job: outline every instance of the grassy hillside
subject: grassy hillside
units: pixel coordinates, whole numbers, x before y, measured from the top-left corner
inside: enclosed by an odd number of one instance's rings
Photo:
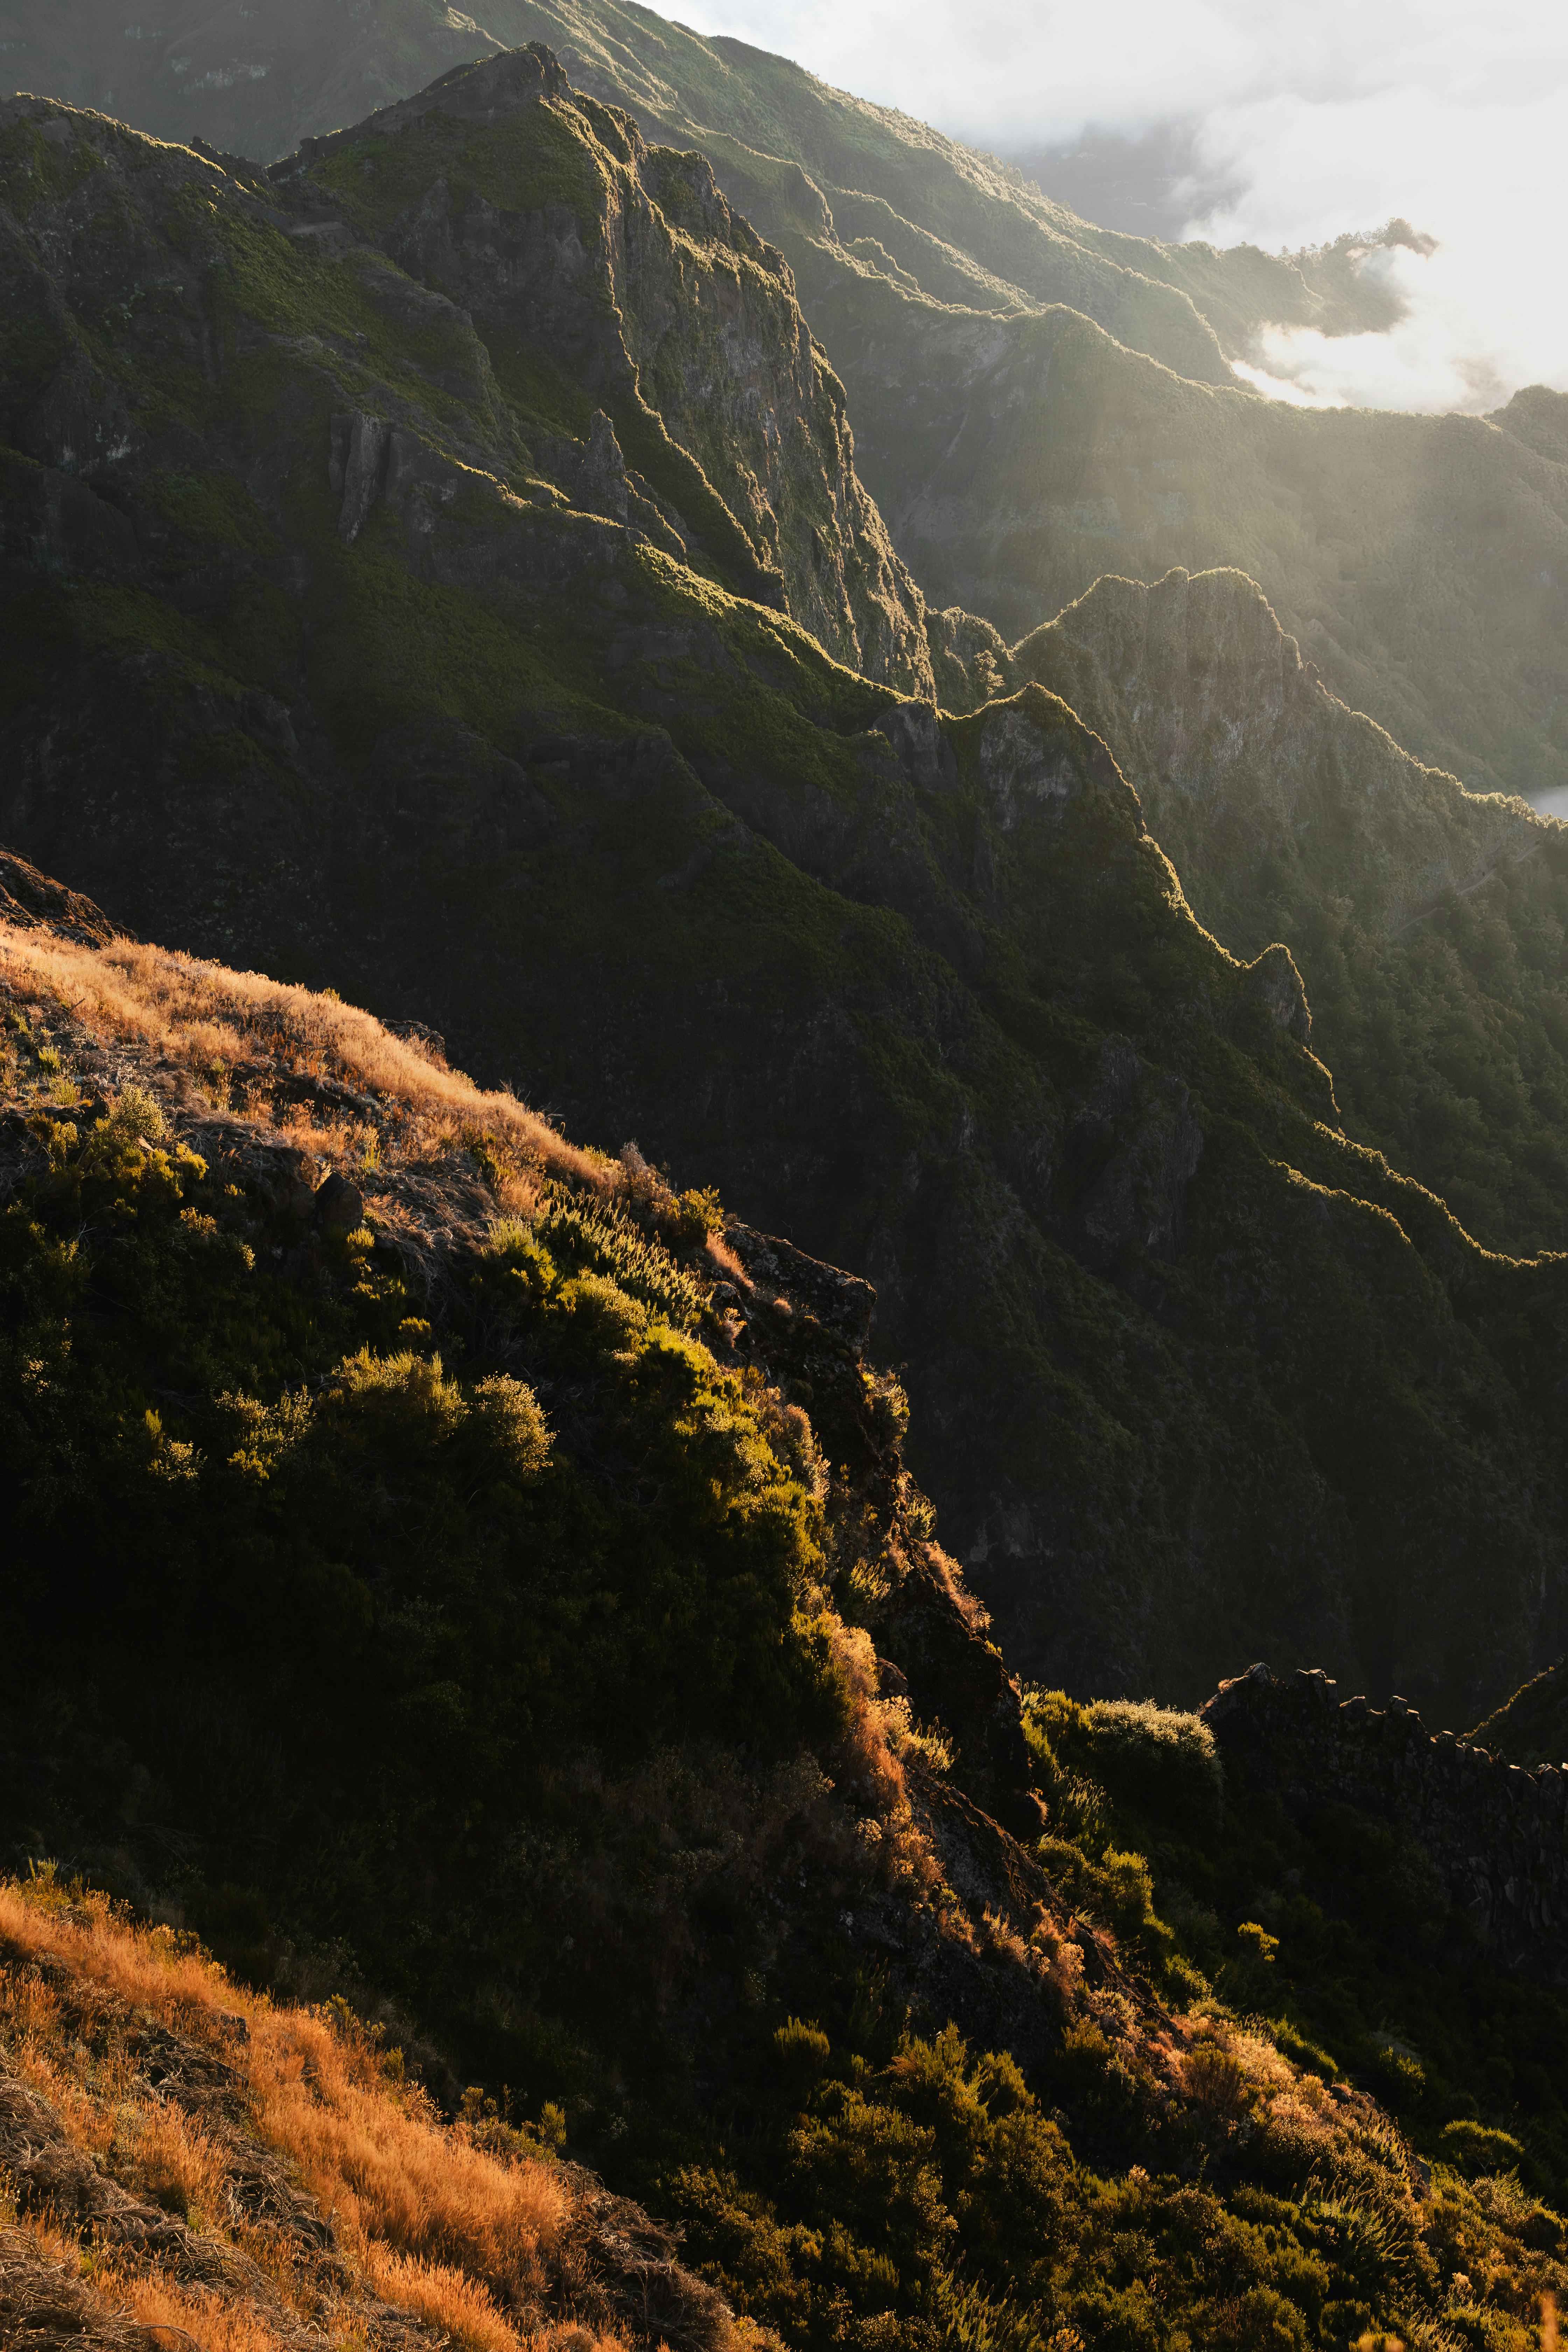
[[[1036,686],[952,722],[836,664],[784,614],[732,592],[761,567],[750,537],[626,373],[637,294],[678,252],[691,306],[672,310],[658,382],[676,415],[716,307],[785,293],[726,211],[706,243],[649,197],[669,159],[614,160],[615,118],[586,116],[521,51],[267,186],[60,109],[15,108],[5,131],[17,235],[9,299],[39,331],[16,346],[9,468],[4,825],[19,848],[91,888],[120,921],[437,1024],[487,1080],[509,1079],[609,1147],[632,1135],[686,1185],[716,1178],[737,1210],[877,1282],[882,1360],[902,1366],[918,1414],[917,1463],[1023,1667],[1050,1679],[1194,1697],[1247,1654],[1318,1662],[1473,1717],[1558,1639],[1555,1264],[1515,1268],[1477,1249],[1433,1198],[1333,1131],[1329,1076],[1303,1046],[1299,982],[1282,949],[1241,965],[1200,928],[1100,741]],[[599,191],[598,264],[561,282],[561,181]],[[585,398],[616,402],[646,470],[569,430]],[[480,237],[506,247],[508,295],[466,311]],[[877,541],[838,537],[843,578],[865,589]],[[626,332],[605,341],[604,275],[614,263]],[[786,562],[792,471],[780,457],[774,514]],[[114,299],[114,253],[135,257],[137,305]]]
[[[668,2233],[556,2160],[548,2142],[472,2117],[447,2120],[378,2032],[364,2032],[341,1996],[335,2011],[272,2002],[213,1965],[191,1932],[133,1923],[123,1907],[45,1870],[0,1886],[0,2139],[7,2167],[8,2212],[0,2234],[0,2319],[10,2343],[36,2352],[66,2343],[109,2352],[173,2337],[203,2352],[280,2352],[305,2340],[458,2344],[471,2352],[515,2352],[522,2342],[596,2351],[649,2338],[640,2269],[658,2261],[658,2317],[717,2347],[752,2340],[702,2283],[668,2260]],[[621,2234],[622,2259],[605,2241],[606,2205]]]
[[[1394,2338],[1526,2352],[1563,2269],[1563,2013],[1550,1990],[1444,1962],[1426,2070],[1385,2064],[1384,2023],[1414,1992],[1405,1916],[1226,1785],[1206,1729],[1191,1717],[1017,1693],[900,1462],[901,1400],[861,1359],[865,1286],[723,1218],[711,1193],[676,1198],[638,1159],[600,1160],[341,1001],[121,940],[84,947],[37,918],[0,927],[9,1069],[0,1234],[7,1654],[51,1664],[7,1681],[1,1832],[22,1878],[0,1888],[0,2312],[38,2343],[134,2344],[136,2326],[184,2328],[202,2352],[270,2352],[314,2329],[509,2352],[518,2344],[837,2344],[1331,2347]],[[1307,1963],[1331,1952],[1332,1999]]]

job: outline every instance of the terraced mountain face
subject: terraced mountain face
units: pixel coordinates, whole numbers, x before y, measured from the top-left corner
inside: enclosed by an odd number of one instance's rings
[[[265,181],[45,102],[13,104],[5,121],[10,315],[33,321],[9,346],[3,835],[92,891],[118,922],[437,1024],[485,1080],[503,1078],[610,1146],[631,1135],[683,1182],[717,1178],[739,1214],[876,1282],[880,1360],[907,1367],[915,1464],[1023,1671],[1195,1696],[1243,1653],[1315,1661],[1471,1719],[1551,1651],[1561,1618],[1560,1265],[1493,1259],[1429,1195],[1342,1136],[1294,965],[1279,946],[1240,963],[1200,927],[1101,740],[1036,683],[947,720],[910,694],[933,638],[848,473],[832,383],[789,305],[787,276],[683,161],[644,150],[622,119],[569,94],[547,57],[521,52],[458,76]],[[756,401],[709,368],[714,335],[742,338],[751,304],[785,340],[759,348]],[[876,680],[829,659],[832,614],[885,656]]]
[[[973,625],[962,635],[966,673],[939,659],[939,677],[955,691],[984,676],[1012,690],[1032,680],[1062,696],[1110,746],[1200,920],[1242,959],[1279,939],[1292,951],[1312,1007],[1314,1048],[1331,1069],[1347,1130],[1441,1195],[1470,1231],[1501,1250],[1561,1249],[1568,1239],[1568,1000],[1563,992],[1568,928],[1568,837],[1510,799],[1472,796],[1405,753],[1374,722],[1344,709],[1288,636],[1255,584],[1237,572],[1174,572],[1152,586],[1110,577],[1009,653]]]

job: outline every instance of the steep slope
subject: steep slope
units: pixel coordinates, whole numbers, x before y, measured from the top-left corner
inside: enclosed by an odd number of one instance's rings
[[[1491,1752],[1522,1767],[1551,1765],[1557,1769],[1568,1762],[1568,1678],[1562,1659],[1533,1678],[1477,1727],[1472,1738],[1490,1748]]]
[[[273,180],[300,189],[306,214],[299,232],[351,248],[358,233],[478,328],[498,383],[521,416],[556,417],[584,435],[581,458],[545,437],[538,451],[578,500],[637,525],[667,552],[686,557],[689,541],[740,539],[731,583],[782,604],[838,659],[910,692],[929,687],[921,602],[856,477],[842,393],[796,309],[788,268],[727,205],[700,158],[646,149],[627,119],[575,98],[547,52],[521,50],[442,81],[274,171]],[[588,414],[593,399],[605,402],[647,483],[627,478],[616,440]]]
[[[417,80],[428,36],[480,52],[534,37],[563,48],[578,82],[682,148],[702,151],[727,194],[788,257],[808,319],[847,387],[861,468],[901,555],[931,603],[974,611],[1013,638],[1050,617],[1109,570],[1152,581],[1171,567],[1236,566],[1254,577],[1342,700],[1369,713],[1422,760],[1458,773],[1471,788],[1542,794],[1568,784],[1563,689],[1568,484],[1552,394],[1531,387],[1492,420],[1306,412],[1256,398],[1229,370],[1266,320],[1363,331],[1392,320],[1363,240],[1291,258],[1126,238],[1077,221],[1003,167],[917,123],[829,89],[788,62],[605,0],[512,0],[479,20],[439,19],[416,5],[269,16],[268,30],[219,8],[132,45],[92,0],[75,0],[74,79],[58,55],[59,10],[19,19],[15,58],[38,58],[41,85],[77,92],[86,60],[132,121],[184,136],[200,128],[256,155],[359,110],[353,74],[378,88]],[[145,56],[152,79],[116,83],[121,59]]]
[[[920,2352],[941,2341],[1348,2346],[1376,2326],[1408,2338],[1459,2315],[1480,2343],[1513,2342],[1565,2274],[1556,2200],[1563,2188],[1562,2005],[1480,1948],[1434,1967],[1439,2006],[1471,2017],[1430,2074],[1386,2063],[1356,2004],[1386,2000],[1389,1935],[1336,1906],[1335,2058],[1288,2019],[1258,2016],[1280,1860],[1312,1848],[1224,1781],[1211,1734],[1194,1718],[1017,1693],[901,1464],[897,1392],[863,1364],[867,1286],[667,1188],[639,1159],[600,1160],[341,1001],[119,940],[93,949],[37,923],[0,929],[0,982],[12,1051],[0,1142],[0,1482],[14,1552],[3,1595],[5,1843],[72,1857],[0,1888],[0,2141],[13,2211],[0,2245],[0,2315],[106,2347],[176,2327],[205,2352],[323,2342],[624,2345],[864,2344]],[[1538,2068],[1527,2155],[1497,2067]],[[1147,1843],[1169,1890],[1194,1882],[1179,1929],[1155,1913]],[[194,1927],[229,1959],[232,1988],[194,1946]]]
[[[379,2031],[364,2031],[340,1994],[333,2011],[272,2002],[212,1964],[189,1933],[135,1924],[100,1892],[60,1882],[53,1865],[0,1887],[0,2144],[6,2168],[8,2219],[0,2234],[0,2327],[17,2352],[134,2352],[170,2336],[202,2352],[273,2352],[342,2340],[433,2351],[455,2340],[479,2352],[516,2352],[522,2343],[594,2352],[681,2336],[710,2352],[755,2342],[706,2284],[671,2259],[672,2235],[539,2138],[478,2113],[445,2118]]]
[[[459,467],[480,468],[520,496],[599,510],[749,594],[784,607],[851,665],[917,690],[930,681],[919,600],[855,476],[841,392],[799,316],[787,266],[730,211],[699,161],[647,150],[626,121],[573,95],[545,54],[520,51],[445,79],[434,94],[390,109],[317,158],[292,210],[280,215],[266,180],[236,180],[183,150],[127,149],[105,125],[51,155],[46,110],[14,107],[6,121],[9,183],[37,219],[40,199],[68,246],[78,317],[53,309],[36,248],[13,239],[9,277],[17,316],[29,324],[8,350],[8,436],[25,453],[72,473],[110,449],[121,469],[149,436],[122,431],[124,404],[240,316],[254,338],[324,329],[381,402],[375,415],[350,408],[334,446],[344,539],[355,538],[389,468],[399,471],[398,430],[417,410]],[[108,395],[96,377],[91,330],[110,317],[130,255],[155,273],[133,293],[130,320],[141,376]],[[203,306],[167,275],[180,257],[196,263],[230,299]],[[202,364],[261,356],[266,347],[209,346]],[[395,343],[403,381],[384,382],[375,365]],[[215,216],[208,191],[222,188],[231,202]],[[195,205],[171,237],[172,207]],[[40,524],[69,534],[68,513]]]
[[[1552,1415],[1562,1376],[1555,1262],[1515,1267],[1479,1251],[1430,1196],[1335,1132],[1329,1077],[1305,1047],[1308,1012],[1281,947],[1238,965],[1194,920],[1101,740],[1034,686],[940,723],[928,705],[836,666],[789,618],[724,587],[742,554],[697,509],[716,555],[687,541],[687,562],[655,530],[690,457],[642,424],[648,469],[626,480],[624,520],[605,427],[584,443],[549,421],[568,393],[615,403],[620,329],[574,347],[548,303],[469,316],[385,250],[409,238],[479,303],[480,274],[450,225],[571,249],[589,118],[525,52],[305,158],[267,186],[86,117],[34,104],[9,117],[15,310],[42,322],[13,385],[2,825],[23,854],[87,886],[118,922],[435,1023],[486,1080],[509,1079],[609,1145],[630,1136],[688,1182],[714,1176],[751,1223],[864,1270],[877,1282],[882,1360],[907,1366],[917,1463],[1013,1654],[1057,1680],[1197,1696],[1242,1652],[1319,1660],[1464,1718],[1513,1685],[1559,1643],[1563,1507]],[[666,375],[673,407],[706,319],[678,305]]]
[[[1061,695],[1110,746],[1199,919],[1238,957],[1252,958],[1275,938],[1288,945],[1302,974],[1312,1013],[1314,1048],[1331,1069],[1347,1129],[1441,1195],[1472,1232],[1501,1249],[1562,1248],[1568,1237],[1568,1003],[1562,995],[1563,951],[1568,934],[1568,835],[1510,800],[1478,797],[1408,757],[1371,720],[1345,709],[1300,656],[1254,583],[1231,572],[1190,577],[1178,570],[1152,586],[1106,578],[1055,622],[990,661],[1014,688],[1031,679]]]

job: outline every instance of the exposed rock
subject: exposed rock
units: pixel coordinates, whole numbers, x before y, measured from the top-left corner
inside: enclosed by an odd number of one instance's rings
[[[847,665],[923,696],[932,692],[922,604],[856,476],[843,392],[800,316],[787,264],[728,205],[704,157],[648,147],[630,117],[577,98],[551,52],[533,44],[452,74],[350,131],[307,142],[270,173],[280,190],[308,194],[321,165],[352,142],[410,137],[429,115],[495,128],[541,107],[580,145],[581,185],[542,205],[510,208],[472,188],[457,199],[432,157],[432,184],[420,201],[378,226],[380,242],[433,299],[458,304],[481,332],[521,336],[571,365],[599,400],[584,446],[561,468],[580,502],[679,554],[694,542],[729,567],[744,594],[782,606]],[[356,536],[385,462],[384,436],[368,430],[333,463],[344,484],[343,537]],[[622,453],[635,432],[641,456],[635,470]]]
[[[83,945],[102,946],[117,936],[131,936],[113,924],[90,899],[44,875],[26,860],[0,847],[0,919],[22,929],[45,928]]]
[[[1265,950],[1247,970],[1247,995],[1262,1005],[1277,1027],[1282,1028],[1304,1046],[1310,1041],[1311,1021],[1303,982],[1288,948],[1277,942]]]
[[[1440,1874],[1451,1901],[1493,1963],[1557,1986],[1568,1983],[1568,1765],[1525,1771],[1446,1731],[1429,1737],[1417,1712],[1398,1696],[1379,1710],[1359,1696],[1338,1700],[1336,1684],[1320,1671],[1302,1670],[1282,1681],[1259,1664],[1221,1687],[1200,1712],[1215,1734],[1227,1772],[1250,1786],[1278,1791],[1289,1810],[1304,1816],[1326,1800],[1338,1801],[1384,1822],[1420,1846]]]
[[[317,1221],[325,1231],[351,1232],[362,1223],[364,1212],[364,1199],[360,1190],[339,1173],[334,1172],[326,1178],[314,1194],[314,1212]]]

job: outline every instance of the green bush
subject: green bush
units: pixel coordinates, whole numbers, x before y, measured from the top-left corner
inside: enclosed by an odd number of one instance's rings
[[[1168,1822],[1192,1835],[1210,1835],[1218,1826],[1223,1793],[1223,1771],[1211,1730],[1196,1715],[1162,1706],[1152,1701],[1096,1700],[1087,1709],[1087,1746],[1090,1769],[1114,1799],[1157,1821]]]
[[[1525,2150],[1520,2141],[1508,2133],[1467,2118],[1451,2121],[1443,2126],[1438,2140],[1445,2158],[1471,2178],[1515,2170],[1526,2163]]]

